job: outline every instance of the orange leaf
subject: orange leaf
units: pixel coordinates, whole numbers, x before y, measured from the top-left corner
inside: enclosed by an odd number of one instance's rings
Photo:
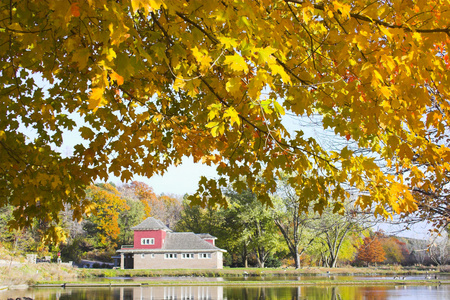
[[[74,2],[76,3],[72,3],[71,8],[70,8],[72,16],[75,17],[80,17],[80,11],[78,2]]]
[[[113,71],[111,75],[111,79],[115,81],[116,81],[119,86],[123,84],[124,82],[124,78],[115,72]]]

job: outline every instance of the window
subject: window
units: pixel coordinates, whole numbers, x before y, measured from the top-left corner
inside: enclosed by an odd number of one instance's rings
[[[207,259],[211,258],[211,253],[199,253],[199,258],[202,259]]]
[[[177,254],[175,253],[166,253],[165,255],[165,259],[175,259],[177,258]]]
[[[182,253],[181,256],[182,259],[192,259],[194,258],[194,254],[192,253]]]
[[[141,245],[154,245],[155,241],[155,239],[153,238],[141,238]]]
[[[141,254],[141,258],[145,258],[145,254]]]

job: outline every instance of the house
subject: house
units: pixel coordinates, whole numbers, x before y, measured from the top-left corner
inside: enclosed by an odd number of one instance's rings
[[[197,234],[190,232],[173,232],[159,220],[149,217],[137,226],[131,228],[134,232],[134,245],[123,245],[117,252],[119,255],[115,257],[118,264],[120,256],[120,267],[123,269],[173,269],[184,268],[207,269],[223,269],[223,253],[227,251],[215,246],[215,238],[209,234]]]

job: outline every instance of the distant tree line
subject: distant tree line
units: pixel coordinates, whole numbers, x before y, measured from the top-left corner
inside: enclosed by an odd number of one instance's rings
[[[345,204],[347,209],[337,213],[326,207],[320,215],[311,210],[307,213],[298,213],[294,194],[289,197],[279,197],[274,201],[275,207],[267,209],[257,200],[257,196],[249,191],[239,193],[227,191],[228,208],[191,206],[188,200],[184,199],[180,219],[176,227],[177,231],[207,232],[217,237],[216,245],[229,251],[225,254],[225,264],[234,267],[271,267],[288,266],[295,267],[314,266],[333,267],[349,265],[360,266],[387,264],[409,265],[420,264],[445,264],[449,262],[450,245],[445,231],[439,239],[438,247],[431,244],[429,249],[427,245],[433,240],[417,240],[385,235],[382,231],[374,232],[372,227],[375,223],[373,213],[353,210],[351,201]],[[435,260],[437,248],[448,256],[440,255],[441,261]]]
[[[9,231],[6,225],[13,220],[13,206],[0,208],[0,244],[13,254],[38,253],[40,257],[52,255],[55,260],[59,251],[63,260],[78,262],[82,259],[89,259],[107,262],[111,261],[111,257],[121,244],[133,244],[133,232],[130,228],[138,224],[148,217],[152,216],[159,219],[172,228],[180,218],[181,208],[181,202],[177,197],[170,195],[156,195],[148,185],[140,182],[134,182],[118,186],[110,183],[104,183],[92,185],[85,191],[90,204],[88,211],[81,222],[73,222],[72,217],[73,211],[65,209],[61,216],[61,220],[56,228],[61,231],[62,243],[43,242],[46,226],[46,222],[35,220],[31,228]]]
[[[38,253],[40,257],[51,255],[55,258],[59,251],[63,260],[78,262],[82,259],[87,259],[108,262],[119,246],[133,244],[133,232],[130,228],[138,224],[150,216],[157,218],[176,231],[189,231],[197,233],[209,233],[217,237],[216,245],[226,250],[224,265],[235,267],[271,267],[290,266],[298,268],[306,266],[317,266],[334,267],[346,265],[367,266],[377,264],[431,264],[440,265],[449,263],[450,246],[447,230],[427,240],[420,240],[401,238],[386,235],[381,232],[373,232],[373,226],[376,222],[371,211],[364,211],[355,206],[351,198],[344,203],[336,203],[328,199],[321,199],[309,204],[310,209],[305,212],[301,207],[304,203],[302,199],[302,193],[315,191],[294,191],[286,183],[272,198],[273,207],[267,207],[258,199],[258,195],[248,190],[239,193],[232,189],[224,191],[227,201],[227,207],[209,206],[203,208],[190,202],[187,195],[182,199],[169,195],[156,195],[149,186],[139,181],[118,186],[108,183],[92,185],[87,189],[86,194],[90,203],[89,212],[80,223],[72,221],[72,212],[67,208],[62,215],[60,224],[56,227],[65,238],[60,244],[43,243],[42,238],[46,230],[46,222],[34,220],[33,226],[27,229],[16,229],[9,231],[6,226],[13,218],[13,206],[0,208],[0,245],[13,254]],[[281,181],[290,180],[283,177]]]

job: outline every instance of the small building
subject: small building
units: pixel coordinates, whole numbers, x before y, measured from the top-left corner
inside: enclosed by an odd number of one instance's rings
[[[190,232],[173,232],[159,220],[151,217],[145,220],[137,226],[131,228],[134,232],[134,245],[123,245],[117,252],[119,255],[114,257],[119,264],[119,256],[120,254],[120,267],[123,269],[177,269],[181,268],[196,269],[223,269],[223,253],[227,251],[214,246],[216,238],[209,234],[197,234]]]

